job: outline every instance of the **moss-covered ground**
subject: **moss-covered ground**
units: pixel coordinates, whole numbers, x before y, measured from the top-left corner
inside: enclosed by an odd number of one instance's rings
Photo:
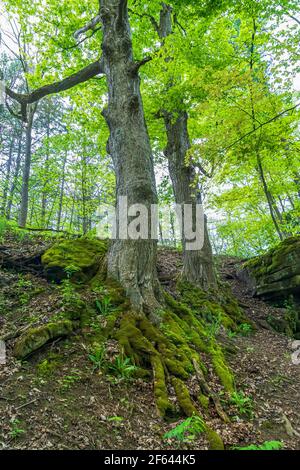
[[[173,277],[164,290],[164,302],[159,313],[161,322],[154,326],[147,318],[136,315],[121,288],[105,278],[104,270],[84,278],[79,275],[82,267],[77,261],[77,255],[70,257],[64,240],[65,254],[61,267],[64,274],[58,284],[33,275],[3,270],[1,276],[7,281],[2,284],[2,334],[7,337],[8,365],[1,371],[5,384],[0,402],[0,415],[5,417],[0,440],[5,446],[16,448],[138,448],[222,448],[248,439],[253,425],[247,416],[239,416],[239,422],[235,421],[237,410],[230,400],[233,393],[239,389],[239,382],[229,365],[235,348],[231,338],[239,337],[243,329],[251,330],[251,325],[227,286],[222,283],[218,291],[206,293]],[[204,422],[203,432],[189,443],[163,439],[164,434],[187,416],[199,416]],[[19,425],[25,432],[12,439],[12,428]],[[177,255],[171,253],[174,265],[177,265]],[[49,426],[41,425],[48,415]],[[38,436],[36,430],[45,429]],[[103,250],[100,258],[104,260],[105,254]],[[17,418],[21,424],[13,423]]]

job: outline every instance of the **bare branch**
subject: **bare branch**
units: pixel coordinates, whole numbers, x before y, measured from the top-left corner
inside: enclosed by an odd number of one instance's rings
[[[160,35],[160,30],[159,25],[153,16],[149,14],[145,13],[141,14],[131,9],[128,9],[129,12],[140,18],[149,18],[154,28],[158,35]]]
[[[101,21],[101,17],[99,13],[92,19],[92,20],[83,27],[78,30],[74,33],[74,38],[77,39],[83,34],[91,30],[93,31],[96,27]]]
[[[141,67],[147,63],[152,60],[152,57],[148,56],[137,62],[131,67],[131,70],[130,70],[133,75],[137,73]]]
[[[18,102],[21,105],[23,118],[26,122],[26,109],[27,105],[33,103],[37,102],[44,97],[52,94],[57,93],[68,90],[81,83],[85,82],[99,74],[104,73],[103,65],[102,64],[102,60],[100,59],[81,70],[62,80],[42,87],[37,89],[30,93],[24,94],[17,93],[7,87],[5,89],[7,95],[12,99]]]

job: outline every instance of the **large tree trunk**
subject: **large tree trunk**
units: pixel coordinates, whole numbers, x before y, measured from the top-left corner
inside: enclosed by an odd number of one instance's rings
[[[21,203],[19,215],[19,227],[25,227],[26,225],[28,213],[29,191],[29,183],[31,163],[32,148],[32,131],[34,115],[36,110],[36,104],[35,104],[28,107],[28,116],[26,126],[26,135],[25,158],[23,170],[22,188],[21,197]]]
[[[175,120],[173,115],[169,113],[164,113],[164,117],[168,143],[165,150],[165,154],[168,160],[168,166],[173,188],[176,203],[181,205],[188,204],[192,205],[194,215],[196,212],[196,204],[200,202],[197,187],[195,187],[195,171],[192,165],[186,164],[186,157],[187,153],[190,148],[190,142],[187,125],[188,120],[188,116],[186,112],[181,112]],[[184,276],[188,281],[196,284],[206,289],[215,284],[216,280],[213,264],[212,251],[207,228],[207,222],[205,216],[204,225],[204,242],[202,250],[191,250],[187,249],[187,243],[184,236],[182,237],[183,251]]]
[[[144,113],[140,90],[140,81],[138,73],[139,66],[134,60],[133,56],[131,35],[126,0],[101,0],[101,15],[103,23],[103,53],[104,67],[108,85],[108,108],[103,112],[110,130],[110,136],[108,144],[108,150],[113,160],[116,174],[117,186],[117,231],[121,225],[118,216],[120,205],[120,197],[124,196],[128,197],[128,205],[139,204],[146,206],[150,215],[151,204],[157,204],[157,198],[152,154],[149,137],[144,117]],[[153,311],[157,307],[158,285],[156,270],[156,241],[151,239],[145,240],[124,240],[117,235],[109,254],[108,265],[108,275],[121,283],[137,311]]]

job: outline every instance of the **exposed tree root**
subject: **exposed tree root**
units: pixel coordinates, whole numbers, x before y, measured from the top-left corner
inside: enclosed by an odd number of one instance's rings
[[[121,288],[116,283],[100,280],[98,276],[95,282],[101,284],[104,294],[98,294],[101,302],[101,295],[109,296],[112,308],[105,316],[105,325],[102,329],[98,339],[104,342],[110,338],[116,339],[122,351],[140,368],[152,371],[154,395],[158,413],[165,418],[173,418],[178,416],[179,409],[187,416],[198,415],[203,421],[203,425],[211,448],[223,449],[222,439],[205,422],[208,404],[211,403],[219,417],[226,423],[230,420],[224,411],[217,395],[213,392],[208,384],[206,363],[211,364],[215,374],[226,392],[230,393],[234,392],[234,377],[227,365],[221,346],[217,342],[216,335],[212,328],[218,321],[219,327],[235,329],[238,323],[245,320],[242,313],[232,299],[226,298],[223,305],[213,297],[215,302],[209,300],[209,295],[188,285],[179,287],[181,303],[172,295],[165,293],[165,301],[159,313],[160,319],[159,325],[152,323],[147,315],[136,314]],[[68,319],[58,325],[64,328],[50,328],[46,325],[21,337],[15,349],[17,356],[21,357],[20,348],[27,353],[31,349],[35,350],[47,342],[72,331],[72,323]],[[197,402],[192,399],[186,382],[193,375],[197,377],[201,391]],[[85,312],[82,312],[81,327],[83,325]],[[177,404],[170,397],[175,395]],[[209,322],[207,314],[212,315]]]

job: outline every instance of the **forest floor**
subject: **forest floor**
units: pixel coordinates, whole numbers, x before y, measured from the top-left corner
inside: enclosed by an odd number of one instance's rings
[[[81,334],[67,340],[57,341],[36,353],[26,361],[21,362],[12,357],[10,341],[8,341],[6,365],[0,365],[0,448],[5,449],[166,449],[207,449],[207,442],[201,436],[189,444],[165,440],[163,435],[174,427],[175,423],[167,423],[158,417],[154,403],[152,382],[139,379],[128,381],[115,379],[92,369],[87,346]],[[218,261],[221,277],[231,285],[234,294],[257,329],[246,336],[235,335],[231,340],[237,351],[227,358],[236,376],[236,387],[253,398],[253,408],[247,417],[238,416],[229,424],[212,423],[220,433],[227,448],[272,440],[281,440],[285,449],[300,449],[300,367],[292,364],[290,339],[271,330],[266,321],[269,315],[278,315],[280,310],[251,297],[243,284],[236,276],[236,259],[223,258]],[[0,336],[24,327],[47,321],[60,308],[60,294],[57,286],[50,284],[35,271],[23,272],[2,263],[0,274]],[[20,260],[24,257],[35,263],[34,253],[44,250],[51,242],[36,238],[16,244],[14,240],[6,239],[0,247],[0,259]],[[180,255],[173,250],[160,250],[158,269],[161,282],[166,289],[172,291],[181,266]],[[108,341],[107,354],[116,354],[114,341]]]

